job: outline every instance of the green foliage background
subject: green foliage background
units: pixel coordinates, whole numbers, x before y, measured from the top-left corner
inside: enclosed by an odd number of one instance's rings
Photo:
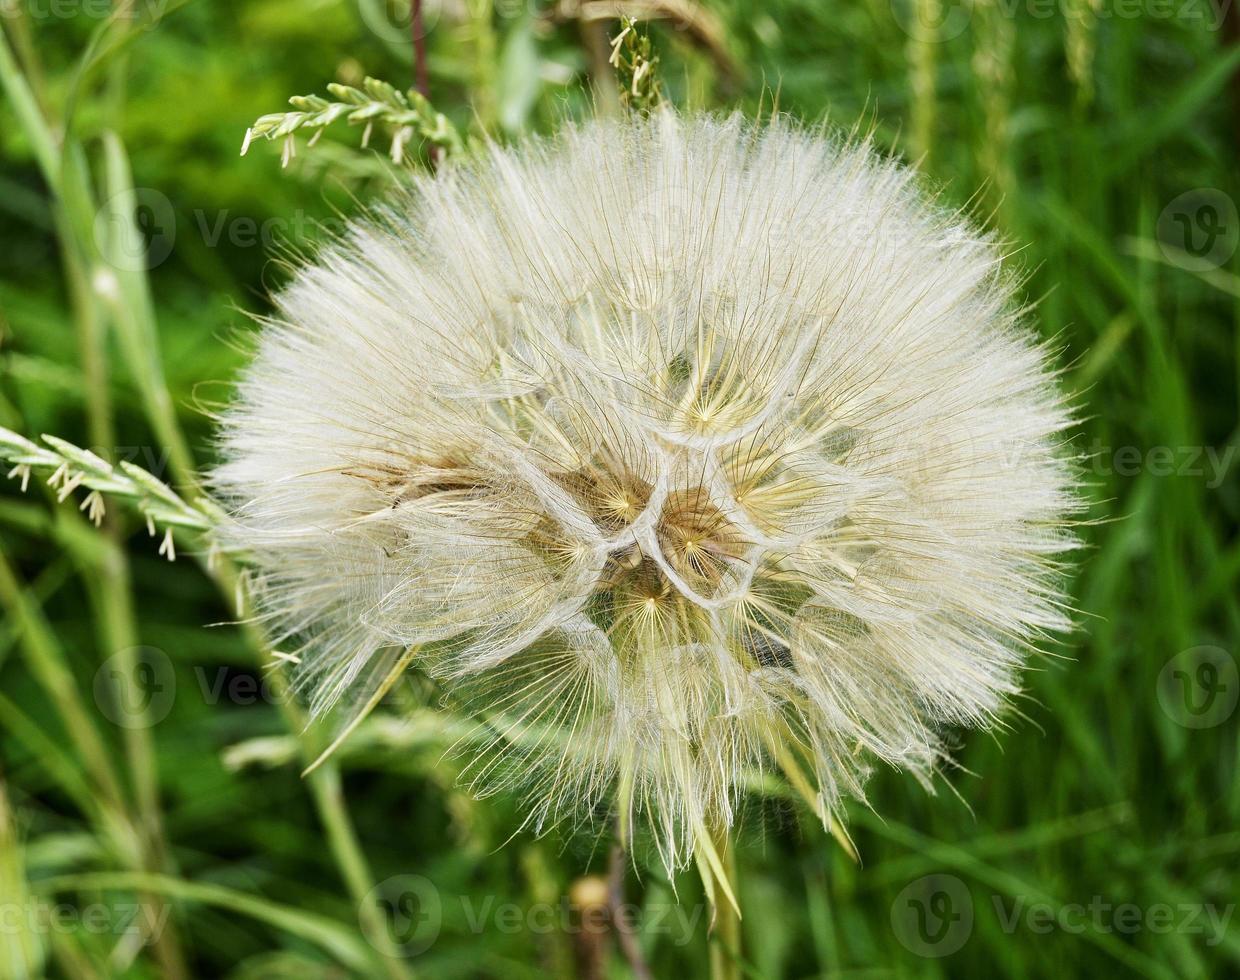
[[[1028,673],[1028,698],[1000,737],[960,734],[958,762],[932,797],[892,772],[876,774],[871,810],[851,807],[858,867],[779,786],[752,802],[738,851],[747,976],[1216,977],[1240,975],[1240,926],[1220,923],[1238,896],[1240,712],[1208,728],[1185,727],[1159,676],[1179,652],[1208,645],[1240,657],[1240,485],[1232,456],[1240,446],[1240,261],[1235,253],[1240,91],[1236,10],[1201,0],[721,1],[653,5],[690,14],[720,38],[664,21],[651,28],[666,93],[679,106],[781,111],[873,131],[882,146],[917,161],[948,203],[967,204],[1015,245],[1043,331],[1063,343],[1065,375],[1088,415],[1078,432],[1095,502],[1075,594],[1083,629]],[[91,530],[73,502],[7,485],[0,500],[0,977],[568,977],[582,942],[570,916],[530,917],[562,900],[581,876],[607,870],[607,842],[587,830],[532,837],[514,800],[473,801],[453,783],[452,720],[435,717],[412,679],[315,779],[303,779],[287,710],[251,690],[267,678],[223,594],[192,558],[167,564],[137,518],[113,506],[106,533]],[[198,466],[212,460],[210,413],[245,356],[232,340],[285,274],[273,257],[314,240],[392,182],[383,151],[357,153],[358,132],[339,124],[282,173],[275,143],[237,155],[246,126],[293,95],[372,75],[406,85],[412,72],[404,15],[373,0],[140,0],[114,17],[100,0],[7,0],[1,22],[13,56],[0,115],[0,424],[33,437],[50,431],[179,482],[151,407],[152,363],[161,364],[173,411]],[[464,131],[507,138],[589,112],[590,49],[616,22],[583,29],[571,12],[536,0],[447,0],[427,7],[432,97]],[[641,941],[657,977],[706,976],[707,940],[700,884],[644,864],[626,888],[646,911]],[[95,679],[138,643],[166,656],[177,695],[156,726],[135,730],[114,724]],[[152,317],[145,313],[142,271],[109,281],[94,208],[127,189],[120,145],[127,150],[141,231],[172,248],[149,272]],[[424,950],[393,962],[363,938],[390,909],[357,901],[371,884],[411,874],[415,900],[438,904],[443,922]],[[973,920],[944,919],[949,940],[920,956],[909,939],[910,905],[946,888]],[[20,75],[64,158],[64,182],[95,199],[56,198],[12,82]],[[128,904],[171,911],[160,945],[131,942],[121,927]],[[1138,907],[1135,929],[1089,905]],[[26,914],[62,902],[61,925]],[[631,976],[614,950],[605,976]],[[115,800],[100,773],[117,773]]]

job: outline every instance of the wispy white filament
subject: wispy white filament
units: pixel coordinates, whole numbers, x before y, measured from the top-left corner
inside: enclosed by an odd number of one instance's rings
[[[316,707],[331,705],[391,649],[419,648],[415,659],[491,726],[469,770],[479,789],[524,783],[540,823],[614,802],[626,820],[646,817],[670,865],[684,861],[703,829],[730,825],[744,774],[774,764],[812,787],[824,814],[861,789],[875,758],[927,779],[940,758],[943,725],[988,726],[1018,685],[1017,672],[1033,642],[1065,627],[1055,558],[1072,543],[1062,520],[1074,505],[1071,470],[1059,445],[1070,419],[1041,349],[1024,326],[996,246],[959,217],[938,211],[917,191],[909,171],[858,144],[790,126],[659,114],[647,121],[592,122],[545,144],[493,150],[480,161],[416,183],[412,192],[303,267],[280,297],[224,423],[217,486],[232,506],[238,539],[261,571],[260,608],[286,640],[295,639]]]

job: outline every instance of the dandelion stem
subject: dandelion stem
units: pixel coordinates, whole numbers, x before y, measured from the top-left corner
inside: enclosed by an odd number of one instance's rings
[[[363,931],[372,945],[381,951],[386,975],[392,980],[412,980],[413,974],[399,959],[399,951],[392,946],[384,913],[373,896],[371,872],[349,816],[342,791],[339,770],[334,764],[325,764],[308,777],[309,786],[318,806],[331,849],[351,894],[358,903],[358,913]]]
[[[725,827],[712,835],[712,842],[727,884],[726,890],[721,882],[716,884],[713,905],[712,935],[710,946],[710,980],[741,980],[741,927],[734,847]],[[729,892],[733,898],[728,897],[724,892]]]

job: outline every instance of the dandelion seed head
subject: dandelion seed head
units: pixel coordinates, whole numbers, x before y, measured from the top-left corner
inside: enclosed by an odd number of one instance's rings
[[[540,826],[612,805],[628,827],[644,819],[670,867],[682,864],[706,829],[730,825],[746,778],[774,766],[813,791],[820,814],[837,813],[878,761],[928,780],[943,757],[942,728],[992,725],[1019,685],[1018,672],[1033,645],[1067,626],[1059,585],[1075,499],[1072,468],[1060,446],[1071,417],[990,238],[925,199],[909,171],[862,144],[780,122],[765,125],[661,113],[648,119],[591,123],[427,177],[300,270],[280,296],[220,431],[224,461],[213,480],[232,511],[234,544],[254,556],[258,608],[294,659],[315,709],[324,710],[363,681],[382,650],[417,648],[416,662],[485,722],[488,737],[466,770],[478,792],[521,787]]]

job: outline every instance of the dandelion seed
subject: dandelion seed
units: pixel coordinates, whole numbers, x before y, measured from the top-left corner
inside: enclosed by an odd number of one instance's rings
[[[295,665],[300,663],[300,658],[294,654],[287,653],[277,650],[272,650],[271,653],[276,662],[283,664],[288,664]]]
[[[255,556],[258,612],[299,660],[296,675],[322,712],[401,649],[487,724],[491,741],[470,760],[465,776],[479,792],[521,787],[538,827],[609,805],[627,828],[644,818],[670,867],[683,865],[711,832],[731,826],[748,773],[778,766],[836,834],[843,798],[860,797],[875,761],[909,771],[927,785],[944,757],[941,729],[995,724],[1032,646],[1068,626],[1061,595],[1062,555],[1074,545],[1064,519],[1076,506],[1073,469],[1059,443],[1071,419],[1043,349],[1025,324],[997,245],[959,217],[929,205],[908,170],[860,145],[780,122],[765,126],[655,112],[649,119],[590,123],[548,143],[491,151],[477,162],[417,180],[411,195],[356,226],[286,288],[221,431],[224,462],[213,477],[232,514],[229,543]]]
[[[240,156],[244,157],[247,153],[251,145],[253,137],[253,131],[252,127],[247,127],[243,140],[240,152]]]

